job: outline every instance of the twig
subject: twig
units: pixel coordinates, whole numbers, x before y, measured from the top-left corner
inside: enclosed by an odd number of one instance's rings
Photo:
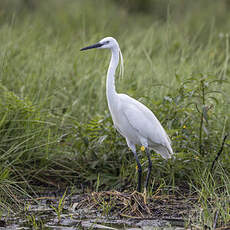
[[[211,170],[211,173],[214,167],[216,161],[217,163],[218,158],[219,158],[221,153],[222,153],[224,146],[224,142],[225,144],[226,139],[228,136],[228,135],[227,133],[224,137],[224,139],[223,139],[221,147],[218,153],[217,154],[217,155],[212,164],[210,172]]]
[[[213,227],[213,229],[216,229],[217,219],[218,221],[219,210],[217,210],[215,216]]]

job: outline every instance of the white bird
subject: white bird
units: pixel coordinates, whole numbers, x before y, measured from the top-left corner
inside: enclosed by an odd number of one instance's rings
[[[93,45],[82,48],[81,51],[90,49],[94,48],[103,49],[110,49],[112,54],[107,74],[106,89],[106,93],[108,105],[112,118],[115,127],[122,136],[126,138],[127,145],[132,151],[136,160],[138,168],[138,185],[137,189],[139,193],[141,190],[141,183],[142,169],[136,150],[136,145],[141,145],[141,150],[144,151],[145,150],[147,155],[149,164],[147,177],[144,186],[144,193],[146,196],[146,190],[148,185],[149,179],[151,172],[152,164],[149,153],[149,149],[152,149],[159,154],[165,159],[169,159],[173,153],[170,140],[164,129],[151,110],[141,103],[125,94],[120,94],[116,92],[115,83],[115,72],[117,67],[119,63],[119,55],[121,59],[121,72],[123,72],[123,60],[121,51],[118,42],[114,38],[110,37],[106,37],[97,43]]]

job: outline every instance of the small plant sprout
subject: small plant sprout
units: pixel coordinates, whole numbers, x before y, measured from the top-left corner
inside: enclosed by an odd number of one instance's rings
[[[96,192],[100,191],[99,190],[100,182],[100,174],[98,173],[96,187]]]
[[[63,212],[63,210],[65,202],[66,196],[66,191],[67,191],[66,189],[63,195],[60,200],[59,199],[58,205],[59,206],[55,207],[51,205],[51,207],[55,212],[58,218],[59,223],[61,220],[61,215]]]
[[[28,215],[26,216],[28,224],[32,227],[31,228],[35,230],[44,229],[44,225],[41,219],[39,219],[37,220],[35,216],[36,215]]]

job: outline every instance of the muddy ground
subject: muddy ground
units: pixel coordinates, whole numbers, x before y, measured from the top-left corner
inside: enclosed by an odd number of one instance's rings
[[[195,215],[195,206],[197,199],[196,197],[187,197],[176,195],[149,196],[145,204],[143,194],[136,192],[131,193],[129,192],[107,191],[104,192],[96,192],[81,194],[74,194],[58,196],[51,194],[37,197],[35,200],[26,200],[24,209],[14,214],[4,213],[2,216],[0,226],[4,229],[63,229],[67,230],[74,229],[189,229],[194,225],[191,220]]]

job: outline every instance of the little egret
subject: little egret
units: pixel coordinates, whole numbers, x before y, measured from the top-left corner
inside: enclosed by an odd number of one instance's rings
[[[138,184],[137,191],[141,192],[141,183],[142,169],[136,150],[136,145],[141,145],[141,150],[146,152],[149,163],[147,177],[144,186],[144,193],[146,196],[146,191],[149,181],[152,166],[149,151],[151,149],[158,153],[165,159],[169,159],[173,153],[170,140],[164,129],[151,110],[141,103],[125,94],[117,94],[115,87],[115,80],[114,78],[116,69],[119,63],[119,56],[121,59],[120,68],[123,73],[123,59],[118,42],[113,37],[107,37],[93,45],[82,48],[81,51],[94,48],[103,49],[111,49],[111,58],[107,74],[106,89],[106,93],[108,105],[112,118],[115,127],[122,136],[125,137],[127,144],[133,153],[137,163],[138,171]]]

